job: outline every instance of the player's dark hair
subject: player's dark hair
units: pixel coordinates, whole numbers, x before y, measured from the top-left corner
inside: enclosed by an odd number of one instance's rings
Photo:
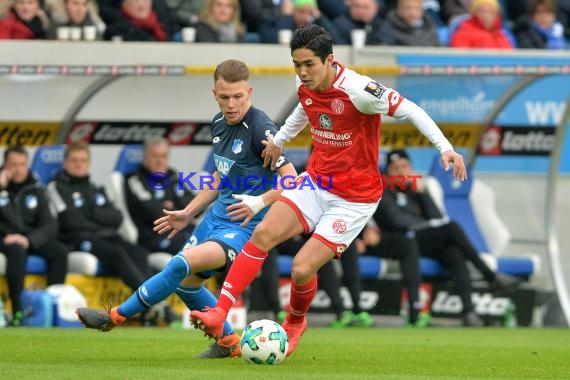
[[[67,146],[64,152],[64,159],[67,159],[70,154],[77,151],[85,151],[89,154],[89,146],[85,143],[81,141],[75,141],[77,142],[73,142],[68,145]]]
[[[26,149],[21,145],[12,145],[8,147],[7,147],[5,151],[4,152],[4,163],[7,161],[9,154],[13,153],[24,154],[28,159],[28,153]]]
[[[316,24],[310,24],[301,28],[300,28],[295,31],[290,44],[291,53],[298,49],[308,49],[314,52],[321,60],[323,64],[328,56],[333,53],[332,43],[332,39],[329,33],[322,27]]]
[[[227,82],[232,83],[243,81],[248,81],[249,77],[249,70],[247,66],[244,62],[235,59],[231,59],[223,62],[218,65],[214,73],[214,82],[221,78]]]

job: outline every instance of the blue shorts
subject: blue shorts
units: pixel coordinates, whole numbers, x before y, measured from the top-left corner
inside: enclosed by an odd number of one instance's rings
[[[226,263],[223,267],[215,268],[195,274],[200,277],[206,279],[212,276],[216,272],[223,272],[229,268],[235,258],[241,251],[246,242],[250,239],[253,232],[253,226],[240,227],[238,222],[232,222],[220,218],[214,215],[210,210],[198,226],[194,229],[193,233],[183,246],[182,250],[194,246],[210,241],[218,243],[224,250],[226,257]]]

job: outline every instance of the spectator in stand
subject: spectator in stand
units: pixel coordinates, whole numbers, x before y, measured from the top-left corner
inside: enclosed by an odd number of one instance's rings
[[[334,20],[337,17],[343,14],[348,14],[348,7],[345,1],[331,0],[317,0],[318,6],[322,13],[324,13],[330,20]]]
[[[280,14],[284,14],[288,15],[292,14],[292,0],[241,0],[240,2],[241,16],[242,20],[246,27],[247,33],[260,33],[260,28],[262,27],[262,23],[268,20],[274,20],[278,18]]]
[[[404,46],[440,46],[438,30],[436,25],[432,18],[424,14],[423,5],[423,0],[398,0],[398,4],[396,9],[389,12],[386,18],[386,22],[381,26],[381,37],[386,44]]]
[[[168,7],[166,2],[162,0],[151,0],[152,5],[152,9],[156,14],[159,20],[161,20],[162,25],[169,28],[169,33],[173,34],[179,31],[179,26],[176,20],[176,17],[172,10]],[[113,24],[118,19],[122,19],[121,10],[123,0],[96,0],[99,9],[99,13],[105,24],[108,25]],[[204,0],[180,0],[183,1],[206,1]]]
[[[166,0],[165,3],[172,14],[180,27],[189,27],[198,21],[201,10],[205,7],[207,0]]]
[[[517,21],[513,29],[513,32],[520,48],[548,49],[553,50],[566,49],[567,42],[564,36],[564,28],[562,24],[556,20],[556,0],[530,0],[529,5],[528,16],[524,16]]]
[[[174,33],[179,32],[179,27],[168,14],[167,12],[158,12],[153,9],[153,0],[122,0],[120,7],[120,11],[115,11],[112,2],[101,7],[102,11],[106,9],[108,20],[103,19],[109,24],[104,34],[104,39],[109,40],[118,39],[126,41],[154,41],[163,42],[172,40]],[[163,1],[157,1],[164,7]]]
[[[570,41],[570,0],[558,0],[558,7],[557,16],[560,21],[563,25],[565,29],[565,37],[567,41]]]
[[[422,5],[423,13],[427,16],[431,18],[434,23],[438,26],[440,26],[444,24],[441,17],[441,7],[440,0],[421,0]],[[384,18],[390,11],[397,9],[398,5],[398,0],[384,0],[384,5],[382,14]]]
[[[382,232],[378,249],[384,244],[386,253],[399,254],[400,261],[404,264],[403,258],[408,257],[408,265],[417,265],[412,261],[419,256],[434,258],[449,270],[455,282],[456,291],[463,303],[463,321],[465,326],[482,326],[483,322],[475,312],[471,297],[472,291],[469,272],[466,264],[469,260],[494,289],[512,289],[518,285],[520,279],[504,274],[495,274],[482,259],[459,224],[444,217],[429,194],[423,187],[420,180],[412,181],[413,170],[406,151],[396,150],[387,154],[387,174],[389,178],[407,178],[403,189],[399,186],[386,186],[381,202],[373,217],[376,223]],[[413,271],[413,275],[409,274],[407,283],[418,284],[417,268],[413,269],[403,266],[402,271]],[[383,241],[385,234],[400,234],[399,240],[390,239],[391,243]],[[377,251],[376,255],[382,256],[382,253]],[[402,252],[406,251],[405,257]]]
[[[196,37],[195,42],[214,43],[236,43],[245,41],[245,29],[240,18],[240,10],[238,0],[208,0],[205,7],[202,11],[199,21],[193,25],[196,29]]]
[[[27,259],[30,253],[41,256],[47,260],[47,285],[64,283],[67,270],[67,254],[70,249],[57,240],[57,222],[51,213],[45,191],[29,171],[27,150],[20,146],[10,146],[4,152],[4,162],[0,170],[0,251],[6,256],[6,278],[12,306],[13,317],[11,322],[11,326],[20,326],[24,315],[21,300],[21,294],[23,290]]]
[[[11,8],[10,8],[6,18],[0,20],[0,39],[15,39],[19,40],[34,39],[45,39],[47,36],[47,32],[50,26],[48,17],[40,7],[39,0],[14,0]]]
[[[2,20],[6,18],[10,10],[10,1],[8,0],[0,0],[0,20]]]
[[[442,8],[441,13],[445,22],[449,25],[453,23],[455,19],[469,16],[469,10],[473,1],[474,0],[442,0]]]
[[[276,20],[266,20],[261,28],[260,33],[262,42],[267,43],[278,43],[278,30],[290,30],[293,32],[297,29],[312,23],[319,25],[326,29],[332,37],[333,43],[340,43],[341,39],[332,21],[326,16],[320,12],[316,0],[293,0],[293,11],[291,15],[283,14],[279,16]]]
[[[58,214],[60,223],[60,233],[62,240],[77,250],[89,252],[96,256],[110,272],[119,276],[127,286],[136,290],[151,274],[147,259],[149,253],[147,249],[124,241],[119,235],[117,230],[122,222],[122,216],[119,210],[109,201],[103,188],[92,183],[89,178],[90,156],[88,145],[82,143],[72,143],[65,149],[63,169],[48,186],[48,195]]]
[[[45,0],[45,8],[51,20],[51,28],[49,32],[49,37],[54,40],[57,36],[57,27],[79,27],[92,26],[96,27],[96,39],[101,39],[104,31],[106,27],[99,15],[96,5],[92,0]]]
[[[365,45],[375,45],[384,43],[380,27],[383,22],[380,16],[380,5],[379,0],[348,0],[348,4],[349,12],[338,17],[333,21],[340,36],[340,44],[351,44],[351,34],[352,30],[359,29],[365,30],[367,34]]]
[[[479,48],[502,49],[514,49],[514,42],[512,37],[508,31],[502,27],[501,14],[500,6],[497,0],[474,0],[471,9],[471,13],[469,17],[461,23],[451,35],[450,46],[457,48]]]
[[[189,189],[178,189],[178,172],[169,167],[169,142],[163,138],[153,138],[145,141],[143,151],[143,161],[138,170],[127,177],[125,181],[125,187],[126,201],[129,213],[138,230],[138,243],[151,251],[167,252],[174,255],[180,251],[194,229],[192,224],[181,231],[170,240],[154,232],[154,221],[165,215],[163,210],[172,210],[183,209],[194,197]],[[149,183],[149,179],[152,173],[165,173],[170,180],[170,185],[163,186],[165,179],[159,176],[154,176],[153,188]]]

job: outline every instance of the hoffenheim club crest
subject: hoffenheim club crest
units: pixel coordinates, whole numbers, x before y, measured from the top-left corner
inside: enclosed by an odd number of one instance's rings
[[[234,139],[232,147],[232,150],[234,154],[237,154],[243,151],[242,150],[243,141],[239,139]]]

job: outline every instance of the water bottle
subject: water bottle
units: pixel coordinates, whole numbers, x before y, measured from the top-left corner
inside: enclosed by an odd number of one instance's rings
[[[0,299],[0,328],[2,328],[6,327],[7,323],[6,318],[4,307],[4,306],[1,296]]]
[[[503,326],[507,328],[516,328],[517,326],[516,306],[511,300],[503,316]]]

